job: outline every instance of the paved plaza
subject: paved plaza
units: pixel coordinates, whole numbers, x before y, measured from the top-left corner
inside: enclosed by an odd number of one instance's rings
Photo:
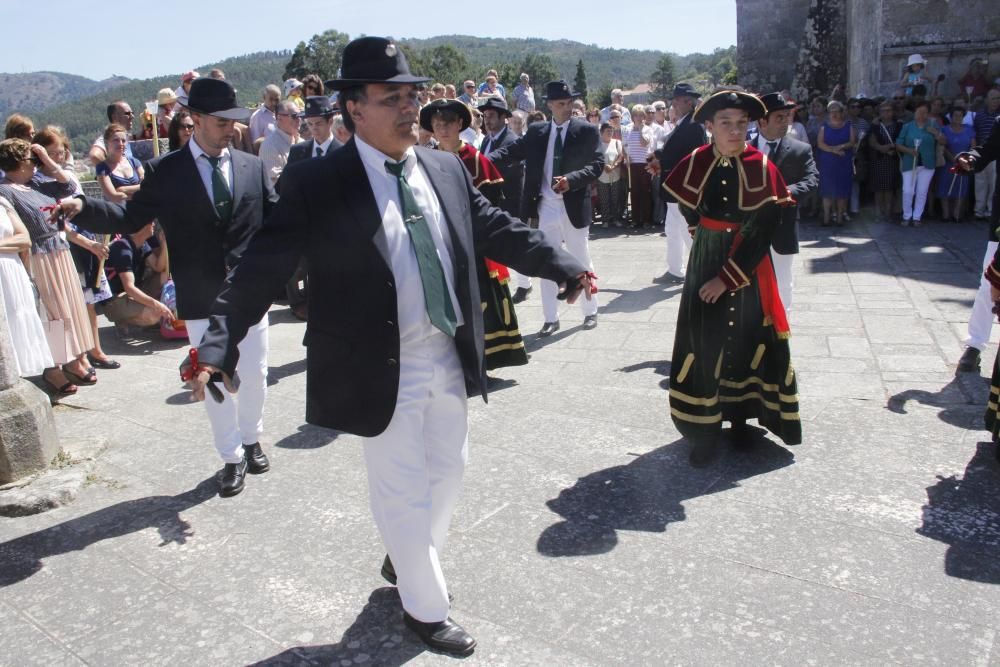
[[[536,340],[542,314],[537,290],[517,311],[532,355],[530,365],[496,372],[503,380],[487,404],[471,400],[470,458],[465,486],[443,563],[454,598],[453,616],[480,641],[469,665],[771,665],[1000,664],[1000,470],[981,422],[997,340],[984,352],[983,374],[954,374],[986,244],[985,223],[931,224],[912,230],[860,220],[838,230],[805,225],[791,320],[793,360],[798,373],[805,444],[789,449],[767,438],[749,452],[729,450],[708,469],[691,469],[687,448],[669,419],[666,389],[680,288],[650,283],[662,269],[666,241],[657,233],[631,235],[594,229],[591,245],[603,301],[596,330],[582,332],[578,307],[564,306],[560,333]],[[0,518],[0,665],[354,665],[447,664],[453,659],[429,653],[402,624],[398,594],[378,576],[384,553],[368,509],[360,439],[304,425],[304,326],[278,305],[270,313],[270,371],[264,444],[273,467],[234,499],[217,498],[213,475],[219,467],[202,406],[190,404],[176,372],[187,345],[150,338],[121,342],[109,326],[102,331],[106,349],[123,364],[54,409],[63,438],[106,438],[108,445],[75,502],[28,518]]]

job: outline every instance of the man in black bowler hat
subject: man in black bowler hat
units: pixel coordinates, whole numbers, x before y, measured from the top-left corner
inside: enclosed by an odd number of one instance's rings
[[[188,96],[180,99],[192,114],[195,135],[183,148],[147,163],[144,183],[127,204],[121,205],[83,197],[64,201],[61,209],[79,226],[100,233],[134,233],[156,218],[163,227],[170,252],[171,273],[176,286],[178,318],[185,320],[190,342],[197,347],[208,327],[211,308],[228,272],[237,266],[251,236],[258,230],[271,203],[263,164],[257,156],[229,149],[236,121],[245,121],[251,112],[237,105],[235,90],[228,82],[207,77],[193,80]],[[258,474],[269,470],[269,462],[258,443],[263,429],[262,412],[266,393],[268,320],[265,309],[243,327],[233,342],[239,348],[240,362],[236,369],[241,379],[239,397],[222,390],[222,402],[205,402],[215,446],[225,464],[220,477],[220,496],[233,496],[243,491],[246,473]]]
[[[819,176],[810,145],[788,135],[788,129],[797,105],[787,101],[779,91],[760,97],[767,110],[766,115],[757,121],[759,133],[751,143],[773,162],[783,177],[793,199],[797,202],[805,195],[819,186]],[[793,259],[799,251],[798,236],[798,213],[797,204],[781,207],[781,223],[773,230],[771,256],[781,299],[786,310],[792,307]]]
[[[679,119],[676,127],[664,143],[663,147],[655,152],[650,167],[653,172],[660,171],[660,185],[677,163],[697,148],[708,142],[703,125],[693,120],[693,114],[701,94],[688,83],[679,83],[674,86],[672,94],[672,104]],[[659,284],[678,284],[684,281],[684,266],[692,241],[688,226],[681,212],[676,198],[665,188],[660,192],[666,207],[664,224],[667,247],[665,272],[652,281]]]
[[[521,219],[538,218],[539,228],[553,243],[563,245],[582,264],[592,270],[589,248],[589,229],[592,219],[590,187],[603,171],[604,162],[598,128],[580,118],[572,118],[572,101],[582,95],[561,80],[546,83],[544,98],[552,115],[552,121],[533,123],[523,137],[489,153],[488,157],[501,168],[516,162],[525,161],[526,169],[521,204]],[[542,280],[541,291],[544,323],[539,335],[545,338],[559,330],[557,287],[554,282]],[[594,298],[580,302],[584,316],[583,329],[592,329],[597,326],[598,300]]]
[[[389,39],[366,37],[352,41],[343,51],[341,77],[331,82],[353,138],[343,147],[322,158],[296,162],[283,171],[280,201],[230,277],[212,308],[211,326],[198,351],[208,370],[231,376],[240,354],[235,343],[269,305],[268,295],[288,279],[303,254],[310,266],[306,412],[307,422],[362,436],[372,512],[388,553],[381,575],[398,586],[406,624],[431,648],[459,656],[472,653],[477,642],[449,616],[449,596],[440,560],[459,493],[467,454],[467,395],[485,395],[484,333],[477,279],[478,257],[485,255],[528,274],[562,283],[568,300],[591,289],[585,266],[506,212],[494,207],[475,189],[463,164],[449,153],[416,147],[419,87],[429,79],[412,74],[401,49]],[[196,397],[202,397],[209,372],[202,373],[191,383]]]
[[[488,156],[490,152],[511,144],[519,138],[507,126],[508,119],[513,115],[504,99],[490,95],[477,107],[483,115],[485,135],[479,152]],[[503,176],[504,181],[501,187],[504,197],[499,207],[516,217],[520,215],[520,210],[525,168],[523,160],[497,166]],[[517,286],[512,298],[513,303],[519,303],[525,300],[531,289],[531,279],[512,270],[511,281]]]
[[[343,145],[333,135],[333,118],[336,112],[327,96],[310,96],[306,99],[304,111],[299,114],[309,127],[311,139],[293,144],[289,150],[287,165],[302,160],[322,157]],[[289,307],[296,318],[305,321],[308,317],[307,298],[308,280],[307,267],[303,258],[286,287],[286,291]],[[280,193],[281,182],[280,177],[275,190]]]

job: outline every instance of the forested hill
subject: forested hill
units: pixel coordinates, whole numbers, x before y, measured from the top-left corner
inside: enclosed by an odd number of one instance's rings
[[[119,99],[126,100],[138,115],[144,107],[144,102],[153,100],[158,90],[167,87],[173,90],[179,85],[180,72],[149,79],[129,80],[125,83],[73,101],[60,104],[31,114],[38,128],[47,124],[59,125],[65,128],[73,143],[74,153],[83,152],[107,124],[105,111],[108,104]],[[194,67],[204,75],[213,68],[220,68],[238,91],[239,101],[245,105],[256,104],[260,99],[263,85],[280,82],[291,52],[286,51],[256,53],[226,59],[220,62]],[[139,130],[137,118],[134,130]]]
[[[63,103],[70,102],[127,83],[129,79],[122,77],[112,77],[99,82],[80,76],[69,74],[43,71],[26,73],[0,73],[0,119],[13,112],[32,113]]]

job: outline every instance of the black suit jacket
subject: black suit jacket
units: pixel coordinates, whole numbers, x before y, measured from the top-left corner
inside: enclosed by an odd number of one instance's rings
[[[562,174],[552,174],[566,177],[571,189],[563,194],[563,202],[569,218],[575,228],[586,228],[591,222],[592,216],[590,192],[590,185],[595,182],[603,170],[604,160],[600,147],[601,143],[597,127],[580,119],[571,118],[567,127],[562,160]],[[490,152],[488,157],[501,168],[514,162],[525,161],[526,166],[521,204],[521,219],[537,218],[547,149],[552,126],[550,121],[532,123],[525,135],[498,149]]]
[[[259,320],[270,305],[269,294],[287,281],[304,253],[310,266],[309,317],[307,325],[307,422],[369,437],[383,432],[394,414],[399,382],[400,337],[397,322],[397,294],[381,215],[354,139],[322,159],[302,161],[285,167],[281,198],[259,233],[252,240],[236,270],[232,272],[213,307],[210,327],[199,350],[201,360],[232,374],[238,358],[237,345],[251,324]],[[469,392],[485,394],[484,334],[477,270],[484,255],[524,273],[562,282],[586,270],[580,263],[519,220],[492,206],[474,186],[465,167],[455,154],[416,147],[415,154],[440,202],[454,249],[455,288],[464,321],[454,337]]]
[[[302,141],[291,146],[287,161],[286,166],[298,161],[314,158],[315,142],[313,139]],[[344,145],[334,137],[331,142],[326,153],[330,153]]]
[[[819,183],[819,176],[810,145],[788,135],[780,139],[775,152],[768,156],[781,173],[793,198],[797,202],[809,192],[816,189]],[[772,247],[780,254],[793,254],[799,252],[797,204],[781,208],[781,223],[775,228],[772,239]],[[759,133],[752,144],[759,149],[767,140]]]
[[[263,163],[258,157],[241,151],[230,150],[233,178],[233,213],[228,223],[224,223],[217,213],[196,166],[189,145],[150,161],[145,167],[145,177],[140,188],[126,205],[85,198],[83,211],[74,218],[74,223],[88,230],[101,233],[132,233],[155,219],[162,225],[170,252],[170,270],[176,287],[178,317],[185,320],[206,318],[229,270],[237,265],[250,237],[261,226],[270,202]]]
[[[505,180],[501,188],[504,198],[500,205],[502,209],[514,216],[520,216],[522,196],[524,181],[525,165],[523,161],[513,161],[497,166]],[[487,146],[488,151],[481,151],[488,156],[491,153],[515,142],[518,137],[506,126],[497,139]],[[490,137],[484,137],[484,147]]]
[[[707,143],[707,136],[702,125],[691,120],[693,114],[689,113],[680,121],[664,143],[663,147],[655,152],[655,156],[660,164],[660,181],[661,187],[665,178],[681,160],[699,147]],[[676,199],[667,189],[662,188],[661,195],[664,202],[677,203]]]
[[[1000,161],[1000,116],[998,116],[991,132],[988,136],[984,144],[975,147],[970,151],[973,161],[973,168],[975,172],[982,172],[992,161]],[[998,234],[998,226],[1000,226],[1000,188],[995,187],[994,189],[990,224],[988,226],[990,241],[1000,241],[1000,234]],[[1000,186],[1000,170],[997,171],[996,184]]]

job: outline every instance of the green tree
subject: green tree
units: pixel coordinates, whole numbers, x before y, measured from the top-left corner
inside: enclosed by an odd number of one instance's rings
[[[598,108],[602,109],[610,105],[612,101],[611,94],[613,89],[620,86],[612,84],[607,84],[594,91],[591,97],[591,104]]]
[[[674,60],[670,54],[665,54],[658,60],[656,68],[650,76],[651,92],[653,99],[667,99],[670,95],[675,82]]]
[[[551,58],[547,55],[529,53],[520,64],[520,72],[528,73],[535,96],[537,107],[544,110],[545,106],[543,102],[544,88],[546,83],[561,78]]]
[[[588,94],[587,78],[582,58],[578,60],[574,82],[575,90],[581,94],[583,98],[586,102]]]
[[[463,53],[450,44],[443,44],[427,50],[421,53],[424,68],[423,75],[430,77],[436,82],[440,82],[446,84],[450,83],[459,86],[467,75],[469,68],[468,61]]]
[[[349,35],[333,30],[329,30],[311,37],[308,43],[300,42],[296,47],[286,67],[284,74],[285,78],[294,77],[300,79],[306,75],[312,73],[316,74],[323,80],[336,77],[340,68],[343,51],[350,40]]]

